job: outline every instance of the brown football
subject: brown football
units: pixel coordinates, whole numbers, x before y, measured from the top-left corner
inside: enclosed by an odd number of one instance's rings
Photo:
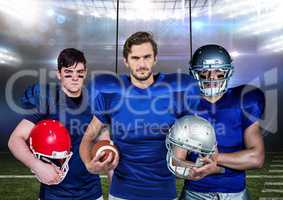
[[[105,152],[104,157],[103,155],[100,159],[100,162],[104,162],[108,157],[110,154],[111,152],[112,154],[112,158],[111,162],[113,161],[115,156],[118,155],[118,151],[116,147],[112,143],[111,141],[107,140],[100,140],[102,141],[97,141],[94,145],[92,149],[92,157],[93,157],[100,153]]]

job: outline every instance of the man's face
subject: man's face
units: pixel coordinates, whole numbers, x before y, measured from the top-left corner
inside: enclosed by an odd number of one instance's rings
[[[125,65],[130,68],[131,74],[136,80],[140,81],[144,81],[149,79],[153,74],[152,69],[156,61],[151,43],[147,42],[139,45],[134,45],[131,47],[131,51],[128,55],[127,59],[124,58]]]
[[[206,70],[199,72],[199,76],[201,80],[214,81],[216,82],[207,82],[203,85],[207,88],[215,88],[221,86],[222,86],[223,82],[217,82],[217,80],[224,80],[225,71],[217,69],[215,70]]]
[[[63,90],[68,96],[73,97],[80,95],[82,87],[83,87],[83,83],[86,77],[86,69],[83,63],[78,63],[67,68],[63,66],[60,72],[58,70],[57,75],[57,76],[61,83],[62,88]]]

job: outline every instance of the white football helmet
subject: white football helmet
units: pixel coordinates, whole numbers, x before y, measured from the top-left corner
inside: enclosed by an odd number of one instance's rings
[[[193,116],[185,116],[176,120],[172,127],[170,128],[169,133],[166,138],[166,145],[168,150],[167,155],[167,165],[170,171],[175,175],[180,178],[185,178],[189,176],[190,170],[193,167],[199,167],[203,166],[202,158],[206,156],[210,156],[216,151],[217,145],[215,133],[213,126],[205,119],[201,117],[191,115]],[[188,161],[182,157],[180,160],[180,151],[187,159],[187,154],[192,152],[197,154],[196,162]]]

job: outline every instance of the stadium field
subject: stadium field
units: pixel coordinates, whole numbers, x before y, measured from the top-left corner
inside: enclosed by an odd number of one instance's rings
[[[35,178],[32,175],[29,170],[13,158],[10,153],[6,152],[0,152],[0,200],[36,200],[39,188],[39,184]],[[259,170],[248,171],[247,176],[247,183],[252,199],[257,200],[283,200],[283,152],[274,152],[272,153],[266,153],[266,159],[265,164],[263,168]],[[107,196],[108,188],[107,179],[102,177],[103,192],[106,200]],[[177,180],[177,189],[180,193],[183,184],[183,180]]]

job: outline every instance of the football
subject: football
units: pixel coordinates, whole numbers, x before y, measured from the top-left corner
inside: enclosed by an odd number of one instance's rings
[[[110,154],[111,152],[112,154],[112,158],[111,163],[114,159],[114,157],[118,155],[118,151],[116,147],[115,146],[111,141],[107,140],[100,140],[102,141],[97,141],[94,145],[92,149],[92,158],[99,154],[103,152],[105,152],[104,157],[103,155],[100,159],[100,162],[104,162],[108,157]]]

